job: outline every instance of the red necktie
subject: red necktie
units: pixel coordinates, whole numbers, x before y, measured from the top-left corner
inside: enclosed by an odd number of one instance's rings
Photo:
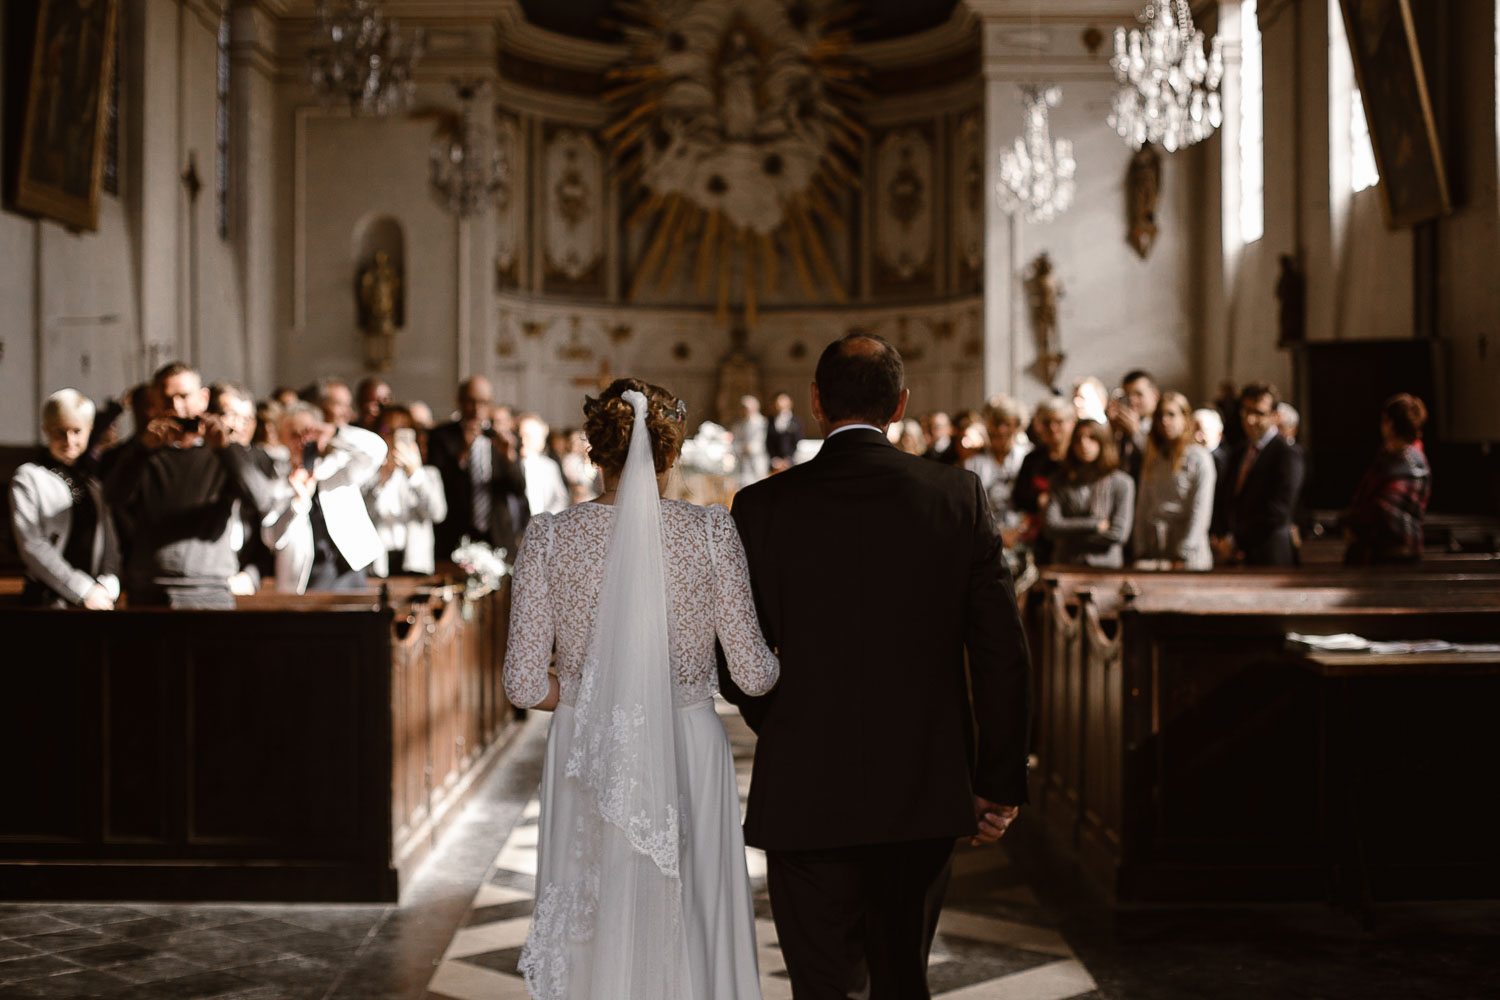
[[[1245,458],[1239,470],[1235,492],[1240,493],[1243,489],[1245,482],[1258,454],[1258,448],[1252,444],[1247,447]]]

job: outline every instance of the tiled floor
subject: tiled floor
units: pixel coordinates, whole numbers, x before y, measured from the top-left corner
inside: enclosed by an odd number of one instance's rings
[[[1093,979],[1048,919],[1002,848],[960,849],[928,974],[935,995],[952,1000],[1062,1000],[1097,996]],[[524,1000],[528,996],[515,968],[527,934],[535,886],[538,804],[533,798],[495,859],[492,869],[476,894],[463,928],[455,935],[429,985],[428,1000]],[[763,994],[767,1000],[790,1000],[791,994],[766,896],[764,855],[752,849],[747,854],[757,910],[757,933]],[[733,711],[720,704],[734,746],[742,796],[747,786],[753,738]]]

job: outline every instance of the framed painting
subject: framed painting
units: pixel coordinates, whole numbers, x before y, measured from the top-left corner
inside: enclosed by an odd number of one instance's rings
[[[15,171],[15,205],[19,210],[52,218],[73,229],[96,229],[105,153],[106,105],[115,47],[118,0],[39,0],[18,164]]]
[[[1380,177],[1388,227],[1407,227],[1451,213],[1452,207],[1448,182],[1422,59],[1411,0],[1341,0],[1354,68],[1359,85]]]

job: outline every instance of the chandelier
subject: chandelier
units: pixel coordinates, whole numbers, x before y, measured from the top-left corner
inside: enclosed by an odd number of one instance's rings
[[[1050,133],[1049,110],[1060,102],[1062,92],[1056,86],[1044,88],[1032,85],[1023,87],[1025,114],[1024,133],[1015,139],[1014,148],[1002,153],[997,191],[1002,209],[1012,215],[1022,212],[1029,223],[1048,222],[1069,208],[1073,199],[1076,165],[1071,142],[1065,139],[1053,140]]]
[[[1147,143],[1158,144],[1170,152],[1208,138],[1223,122],[1219,85],[1224,72],[1220,39],[1215,37],[1206,55],[1203,33],[1194,27],[1188,0],[1151,0],[1137,17],[1144,27],[1127,31],[1117,27],[1115,34],[1115,54],[1111,60],[1119,85],[1108,122],[1125,140],[1138,149]]]
[[[474,215],[491,202],[507,193],[509,188],[509,167],[498,145],[493,146],[486,157],[475,116],[475,99],[488,92],[486,82],[453,82],[462,105],[461,113],[434,145],[430,153],[430,184],[435,198],[448,210],[462,217]]]
[[[326,104],[346,102],[352,113],[385,116],[402,111],[409,105],[415,90],[414,70],[424,51],[424,35],[420,28],[413,31],[410,44],[404,44],[395,21],[386,19],[382,10],[373,0],[317,0],[318,25],[313,44],[307,55],[307,78]]]

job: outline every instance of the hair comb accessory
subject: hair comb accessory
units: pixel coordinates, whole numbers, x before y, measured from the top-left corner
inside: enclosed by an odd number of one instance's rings
[[[687,408],[686,404],[681,398],[675,399],[675,414],[676,420],[680,423],[685,421],[687,414]]]

